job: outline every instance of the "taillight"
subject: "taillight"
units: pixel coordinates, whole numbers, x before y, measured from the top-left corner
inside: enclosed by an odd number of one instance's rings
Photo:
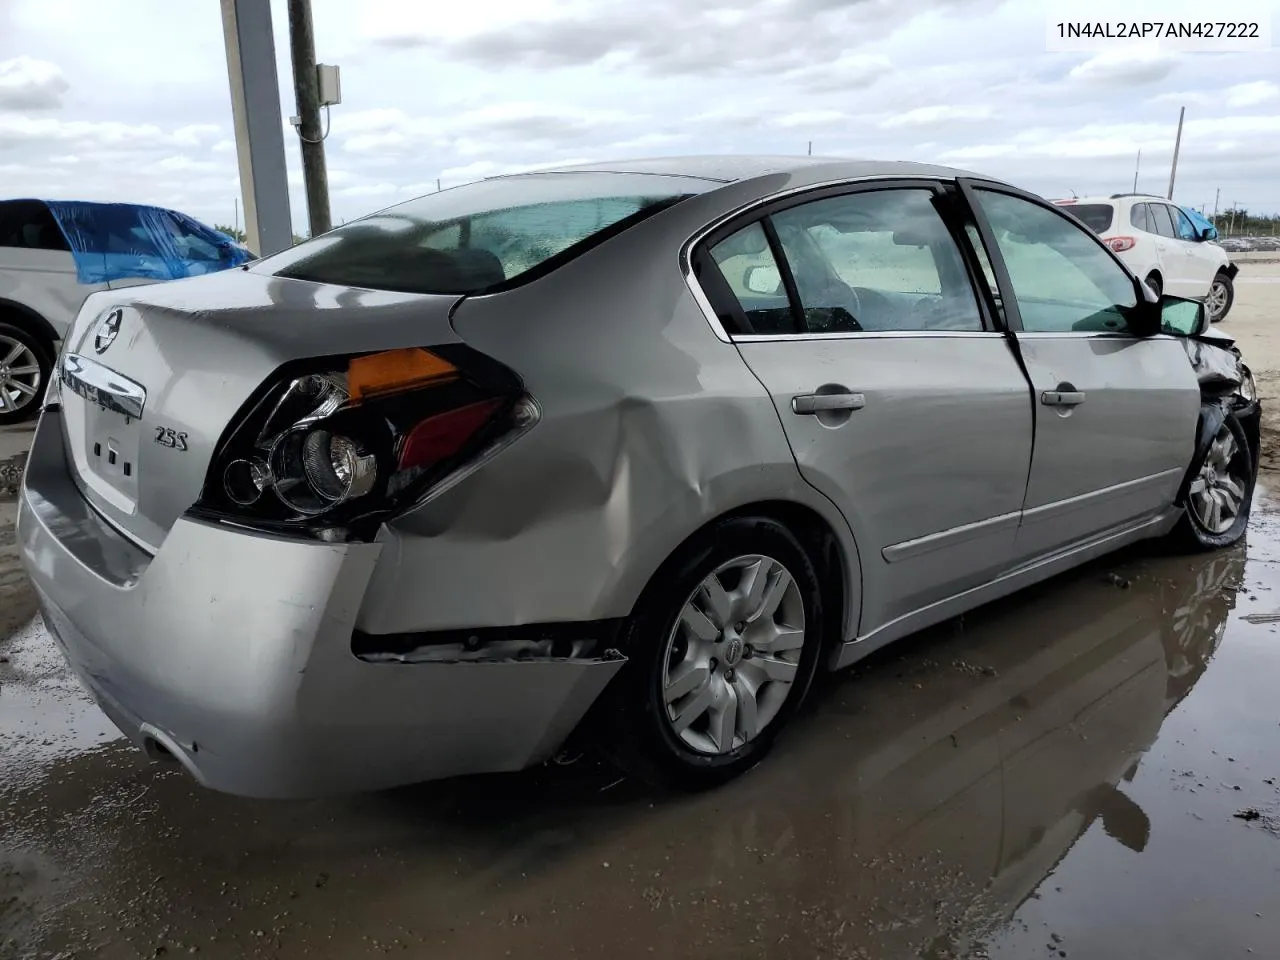
[[[1120,253],[1134,248],[1136,244],[1135,238],[1128,236],[1114,236],[1116,237],[1107,238],[1104,242],[1113,252]]]
[[[236,421],[215,456],[196,512],[270,529],[303,530],[325,538],[371,536],[379,522],[425,499],[433,490],[503,446],[537,422],[537,408],[512,372],[458,344],[446,347],[385,351],[283,372]]]

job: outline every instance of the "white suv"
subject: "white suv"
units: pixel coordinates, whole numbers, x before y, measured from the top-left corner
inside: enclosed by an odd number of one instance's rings
[[[1117,194],[1109,197],[1091,197],[1054,201],[1067,209],[1103,239],[1137,276],[1143,278],[1156,292],[1205,301],[1211,321],[1218,322],[1226,316],[1234,300],[1233,280],[1238,270],[1225,250],[1213,240],[1217,233],[1210,227],[1198,227],[1185,211],[1163,198],[1139,194]]]
[[[35,417],[61,340],[87,295],[95,291],[193,276],[230,268],[251,259],[250,252],[231,238],[180,212],[135,204],[0,199],[0,425]]]

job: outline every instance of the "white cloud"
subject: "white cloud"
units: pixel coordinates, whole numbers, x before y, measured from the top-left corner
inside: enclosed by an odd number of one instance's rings
[[[911,127],[930,127],[938,124],[949,123],[975,122],[990,119],[993,115],[992,108],[985,106],[962,106],[932,105],[914,109],[888,117],[880,122],[880,126],[884,128]]]
[[[54,63],[25,56],[20,56],[14,59],[0,61],[0,110],[43,110],[61,107],[63,95],[68,91],[70,86],[61,69]]]
[[[1068,76],[1073,80],[1097,84],[1132,85],[1150,83],[1164,79],[1173,71],[1178,61],[1176,55],[1143,47],[1138,48],[1126,47],[1116,51],[1109,51],[1095,55],[1072,69]]]
[[[1226,103],[1229,108],[1244,108],[1260,105],[1280,98],[1280,85],[1270,81],[1255,81],[1232,86],[1226,92]]]

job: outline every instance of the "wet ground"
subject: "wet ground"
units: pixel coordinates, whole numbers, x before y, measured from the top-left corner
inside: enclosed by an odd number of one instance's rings
[[[37,620],[0,649],[0,891],[0,957],[35,957],[413,957],[975,957],[1186,958],[1280,955],[1280,712],[1274,697],[1280,654],[1280,513],[1260,503],[1245,548],[1192,558],[1136,549],[919,635],[828,682],[767,762],[736,784],[701,797],[662,797],[585,761],[519,775],[450,782],[355,798],[301,803],[252,802],[211,793],[126,747],[70,680]]]

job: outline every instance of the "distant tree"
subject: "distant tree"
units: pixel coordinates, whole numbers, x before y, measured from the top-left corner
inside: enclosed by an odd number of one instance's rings
[[[310,238],[293,232],[292,237],[292,243],[296,245],[303,242]]]
[[[223,233],[242,243],[246,242],[246,235],[243,230],[230,226],[222,224],[215,224],[214,229]]]

